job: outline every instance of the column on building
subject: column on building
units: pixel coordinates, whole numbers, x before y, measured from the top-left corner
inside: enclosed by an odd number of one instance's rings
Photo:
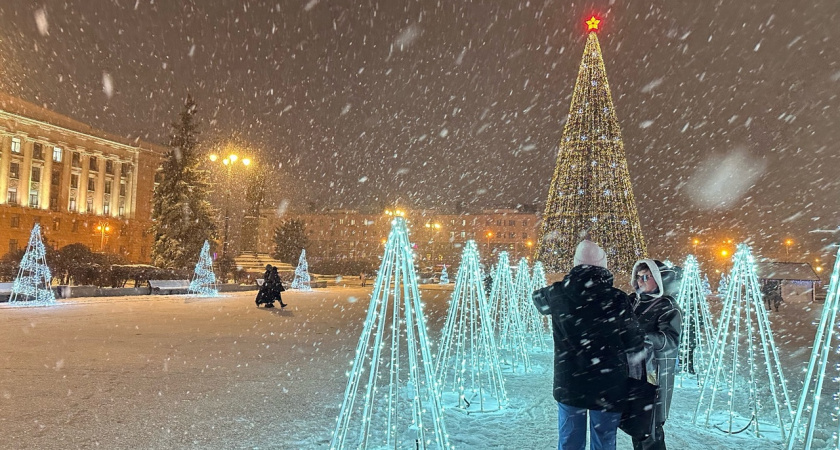
[[[88,181],[90,173],[89,168],[89,155],[86,149],[79,148],[81,168],[77,202],[78,212],[89,213],[87,206],[88,204],[87,200],[90,194],[88,191]]]
[[[18,176],[18,184],[17,191],[18,203],[24,207],[29,206],[29,194],[31,187],[31,177],[32,159],[34,148],[34,141],[21,137],[21,157],[20,168]]]
[[[105,215],[104,210],[105,203],[104,186],[106,178],[106,166],[107,160],[101,152],[96,153],[97,169],[96,190],[94,194],[94,207],[97,215]]]
[[[133,156],[132,161],[127,163],[130,167],[125,177],[127,193],[126,194],[126,209],[125,216],[128,218],[135,219],[137,191],[136,193],[136,182],[138,163],[138,154],[136,151]],[[154,180],[154,176],[152,176],[152,180]]]
[[[11,158],[11,144],[12,136],[8,135],[0,135],[0,204],[5,204],[7,199],[7,194],[9,169],[9,165]]]
[[[52,184],[53,152],[53,145],[44,143],[41,143],[42,147],[42,169],[39,194],[39,201],[40,209],[48,209],[52,206],[50,204]]]
[[[58,201],[56,207],[56,211],[64,212],[69,210],[70,185],[72,152],[73,153],[67,144],[60,144],[62,151],[62,160],[60,164],[61,172],[60,185],[59,183]]]

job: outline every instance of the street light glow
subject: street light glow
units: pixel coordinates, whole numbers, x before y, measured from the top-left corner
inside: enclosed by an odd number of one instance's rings
[[[236,162],[238,160],[238,156],[236,154],[232,154],[227,157],[229,158],[231,162]]]
[[[214,162],[218,159],[218,155],[214,154],[209,155],[210,162]]]
[[[251,161],[249,158],[244,158],[242,161],[243,165],[247,166],[250,165]]]

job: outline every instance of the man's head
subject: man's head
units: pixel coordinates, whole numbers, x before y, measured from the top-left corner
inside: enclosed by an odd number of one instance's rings
[[[270,271],[272,269],[272,265],[270,264],[266,264],[265,269],[265,270]]]
[[[640,294],[644,293],[655,297],[659,297],[663,295],[676,295],[679,289],[679,282],[681,277],[682,269],[678,267],[673,267],[665,264],[658,260],[647,259],[637,261],[633,268],[631,284],[636,292]]]
[[[595,242],[585,239],[576,247],[573,263],[574,266],[583,265],[597,266],[600,267],[607,268],[607,261],[606,254]]]
[[[650,269],[647,265],[645,265],[639,268],[635,276],[635,285],[638,293],[655,294],[659,292],[659,287]]]

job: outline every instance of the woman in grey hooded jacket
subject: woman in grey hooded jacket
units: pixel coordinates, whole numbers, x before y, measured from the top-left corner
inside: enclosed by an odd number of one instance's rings
[[[665,446],[663,425],[667,419],[674,387],[674,381],[679,348],[682,314],[673,296],[676,295],[679,285],[677,270],[653,259],[639,260],[633,267],[631,283],[635,291],[631,296],[632,305],[640,326],[645,335],[645,345],[647,352],[647,370],[649,382],[658,386],[654,412],[653,429],[649,438],[642,440],[633,438],[634,450],[665,450]]]

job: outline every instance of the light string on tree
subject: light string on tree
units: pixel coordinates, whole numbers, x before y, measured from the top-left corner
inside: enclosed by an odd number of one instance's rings
[[[188,293],[201,296],[214,297],[218,296],[218,291],[216,287],[216,278],[213,270],[212,259],[210,255],[210,249],[209,242],[205,240],[200,253],[199,259],[194,269],[194,274],[188,289]]]
[[[10,304],[16,304],[36,306],[55,304],[55,295],[51,287],[52,276],[46,261],[46,250],[41,238],[41,231],[40,226],[37,222],[32,228],[26,250],[20,264],[17,275],[12,284],[11,294],[9,300]]]
[[[513,372],[530,372],[531,368],[528,352],[529,345],[526,343],[525,328],[522,317],[519,299],[513,282],[509,260],[508,253],[503,251],[499,253],[498,260],[494,274],[490,297],[491,313],[496,329],[497,340],[499,347],[502,351],[500,355],[505,368]]]
[[[683,314],[681,336],[679,350],[680,367],[683,373],[689,373],[692,367],[700,383],[707,372],[713,338],[712,334],[714,329],[705,290],[701,281],[699,264],[693,255],[688,255],[683,265],[683,274],[677,298],[677,302]],[[680,376],[678,386],[682,387],[685,376]]]
[[[311,291],[311,277],[308,270],[308,263],[306,257],[306,250],[302,249],[297,266],[295,270],[295,276],[290,286],[293,289],[304,291]]]

